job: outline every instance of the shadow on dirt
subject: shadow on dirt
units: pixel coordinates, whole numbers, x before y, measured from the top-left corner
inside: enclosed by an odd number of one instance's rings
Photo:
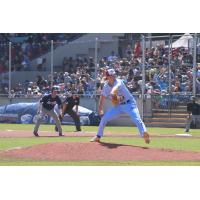
[[[148,147],[136,146],[132,145],[120,144],[112,143],[104,142],[100,142],[99,144],[110,149],[118,148],[119,147],[124,146],[131,147],[135,147],[143,149],[150,149]]]

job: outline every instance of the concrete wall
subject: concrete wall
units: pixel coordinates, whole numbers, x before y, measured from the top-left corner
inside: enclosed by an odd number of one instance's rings
[[[123,33],[90,33],[83,36],[72,42],[63,45],[56,48],[54,51],[53,60],[54,58],[54,66],[57,66],[62,65],[63,59],[65,57],[71,57],[75,58],[81,56],[86,57],[90,56],[94,57],[95,43],[95,38],[98,38],[99,42],[98,43],[98,58],[103,58],[101,57],[109,56],[112,50],[113,51],[118,52],[118,37],[120,37],[124,35]],[[45,58],[46,58],[46,64],[47,70],[50,70],[51,62],[51,54],[50,52],[40,57]],[[36,59],[31,62],[32,67],[36,66]]]
[[[46,77],[51,73],[48,71],[44,71],[46,72],[42,71],[43,72],[36,71],[20,71],[22,72],[15,71],[17,72],[12,72],[11,75],[11,86],[13,87],[18,83],[20,82],[21,83],[25,81],[26,80],[28,80],[34,82],[36,81],[36,76],[40,75],[44,77],[44,78],[48,78]],[[3,81],[8,83],[8,73],[6,73],[5,75],[4,73],[3,79],[7,81]]]

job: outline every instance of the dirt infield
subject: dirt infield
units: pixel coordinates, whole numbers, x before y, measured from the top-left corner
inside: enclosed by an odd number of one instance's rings
[[[93,160],[115,161],[148,160],[200,160],[200,153],[192,152],[176,151],[160,149],[139,147],[140,146],[134,146],[118,144],[107,143],[103,142],[102,143],[80,142],[64,142],[62,143],[53,143],[38,145],[33,146],[20,149],[15,149],[2,152],[0,154],[2,156],[18,158],[23,158],[37,160],[45,160],[68,161]]]
[[[179,151],[144,147],[128,145],[108,143],[104,142],[99,143],[83,142],[58,142],[54,143],[35,145],[30,147],[18,148],[0,152],[0,157],[7,157],[27,159],[40,160],[68,161],[78,161],[82,160],[89,161],[100,161],[98,160],[107,161],[145,161],[149,160],[153,161],[166,160],[164,161],[181,160],[200,160],[200,153],[198,152]],[[0,138],[4,138],[9,137],[9,138],[26,137],[34,137],[30,131],[15,131],[9,130],[7,131],[0,131]],[[80,136],[85,137],[92,136],[96,133],[65,133],[65,136],[72,137]],[[112,134],[106,133],[106,136],[119,137],[137,137],[139,136],[128,134]],[[40,136],[49,137],[55,137],[58,135],[55,133],[51,133],[43,131]],[[171,135],[167,137],[172,137]]]

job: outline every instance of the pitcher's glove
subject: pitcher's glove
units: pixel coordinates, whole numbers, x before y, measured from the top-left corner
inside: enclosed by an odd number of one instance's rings
[[[113,105],[118,105],[120,101],[120,97],[116,94],[111,94],[111,101]]]

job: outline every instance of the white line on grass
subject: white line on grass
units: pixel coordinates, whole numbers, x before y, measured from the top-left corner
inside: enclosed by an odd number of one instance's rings
[[[8,152],[6,151],[17,150],[22,149],[24,147],[19,147],[21,146],[17,147],[10,148],[4,151]]]

